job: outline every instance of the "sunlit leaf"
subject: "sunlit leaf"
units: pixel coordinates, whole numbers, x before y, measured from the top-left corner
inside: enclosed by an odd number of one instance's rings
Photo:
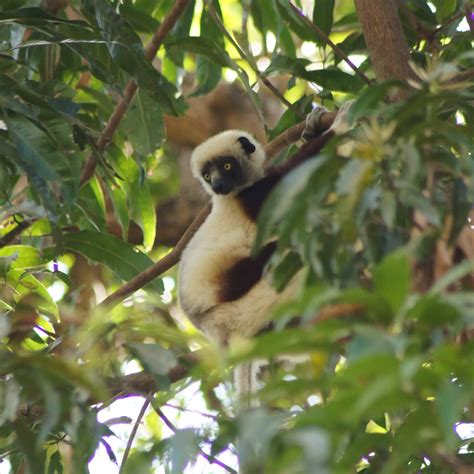
[[[130,245],[110,235],[100,233],[91,231],[83,231],[75,233],[71,233],[64,236],[63,244],[65,248],[78,252],[92,260],[104,264],[114,272],[121,279],[128,281],[139,273],[152,265],[153,261],[143,253],[137,251]],[[160,279],[156,279],[146,285],[155,291],[162,292],[163,288],[162,283]]]
[[[383,261],[378,264],[374,271],[374,286],[377,293],[384,296],[389,303],[392,310],[395,314],[397,312],[407,297],[411,284],[411,272],[409,260],[406,252],[402,250],[393,253],[385,257]]]

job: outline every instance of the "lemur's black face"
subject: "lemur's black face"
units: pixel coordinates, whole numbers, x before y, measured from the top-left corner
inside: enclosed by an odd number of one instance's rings
[[[226,195],[236,188],[244,183],[244,173],[238,160],[231,156],[220,156],[208,161],[204,166],[201,171],[203,179],[210,184],[213,191],[217,194]]]

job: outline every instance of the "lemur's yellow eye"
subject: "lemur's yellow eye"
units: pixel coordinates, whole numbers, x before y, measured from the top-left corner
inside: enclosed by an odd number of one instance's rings
[[[224,169],[227,170],[227,171],[231,169],[232,165],[229,163],[225,163],[224,165]]]
[[[206,181],[209,181],[210,179],[210,175],[209,173],[205,173],[203,176]]]

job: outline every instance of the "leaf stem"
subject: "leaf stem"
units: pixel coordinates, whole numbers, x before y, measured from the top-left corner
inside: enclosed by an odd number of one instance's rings
[[[151,402],[152,397],[153,395],[151,391],[147,396],[144,402],[138,415],[129,437],[127,443],[122,459],[119,470],[119,474],[122,474],[124,471],[126,462],[129,456],[133,443],[134,439],[136,435],[140,424]]]

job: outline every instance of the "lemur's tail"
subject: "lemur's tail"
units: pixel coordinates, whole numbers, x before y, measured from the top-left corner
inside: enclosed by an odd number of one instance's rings
[[[237,393],[239,409],[258,406],[258,402],[255,397],[255,394],[258,388],[257,374],[259,369],[259,364],[255,361],[248,362],[238,365],[234,370],[234,380],[236,392]]]

